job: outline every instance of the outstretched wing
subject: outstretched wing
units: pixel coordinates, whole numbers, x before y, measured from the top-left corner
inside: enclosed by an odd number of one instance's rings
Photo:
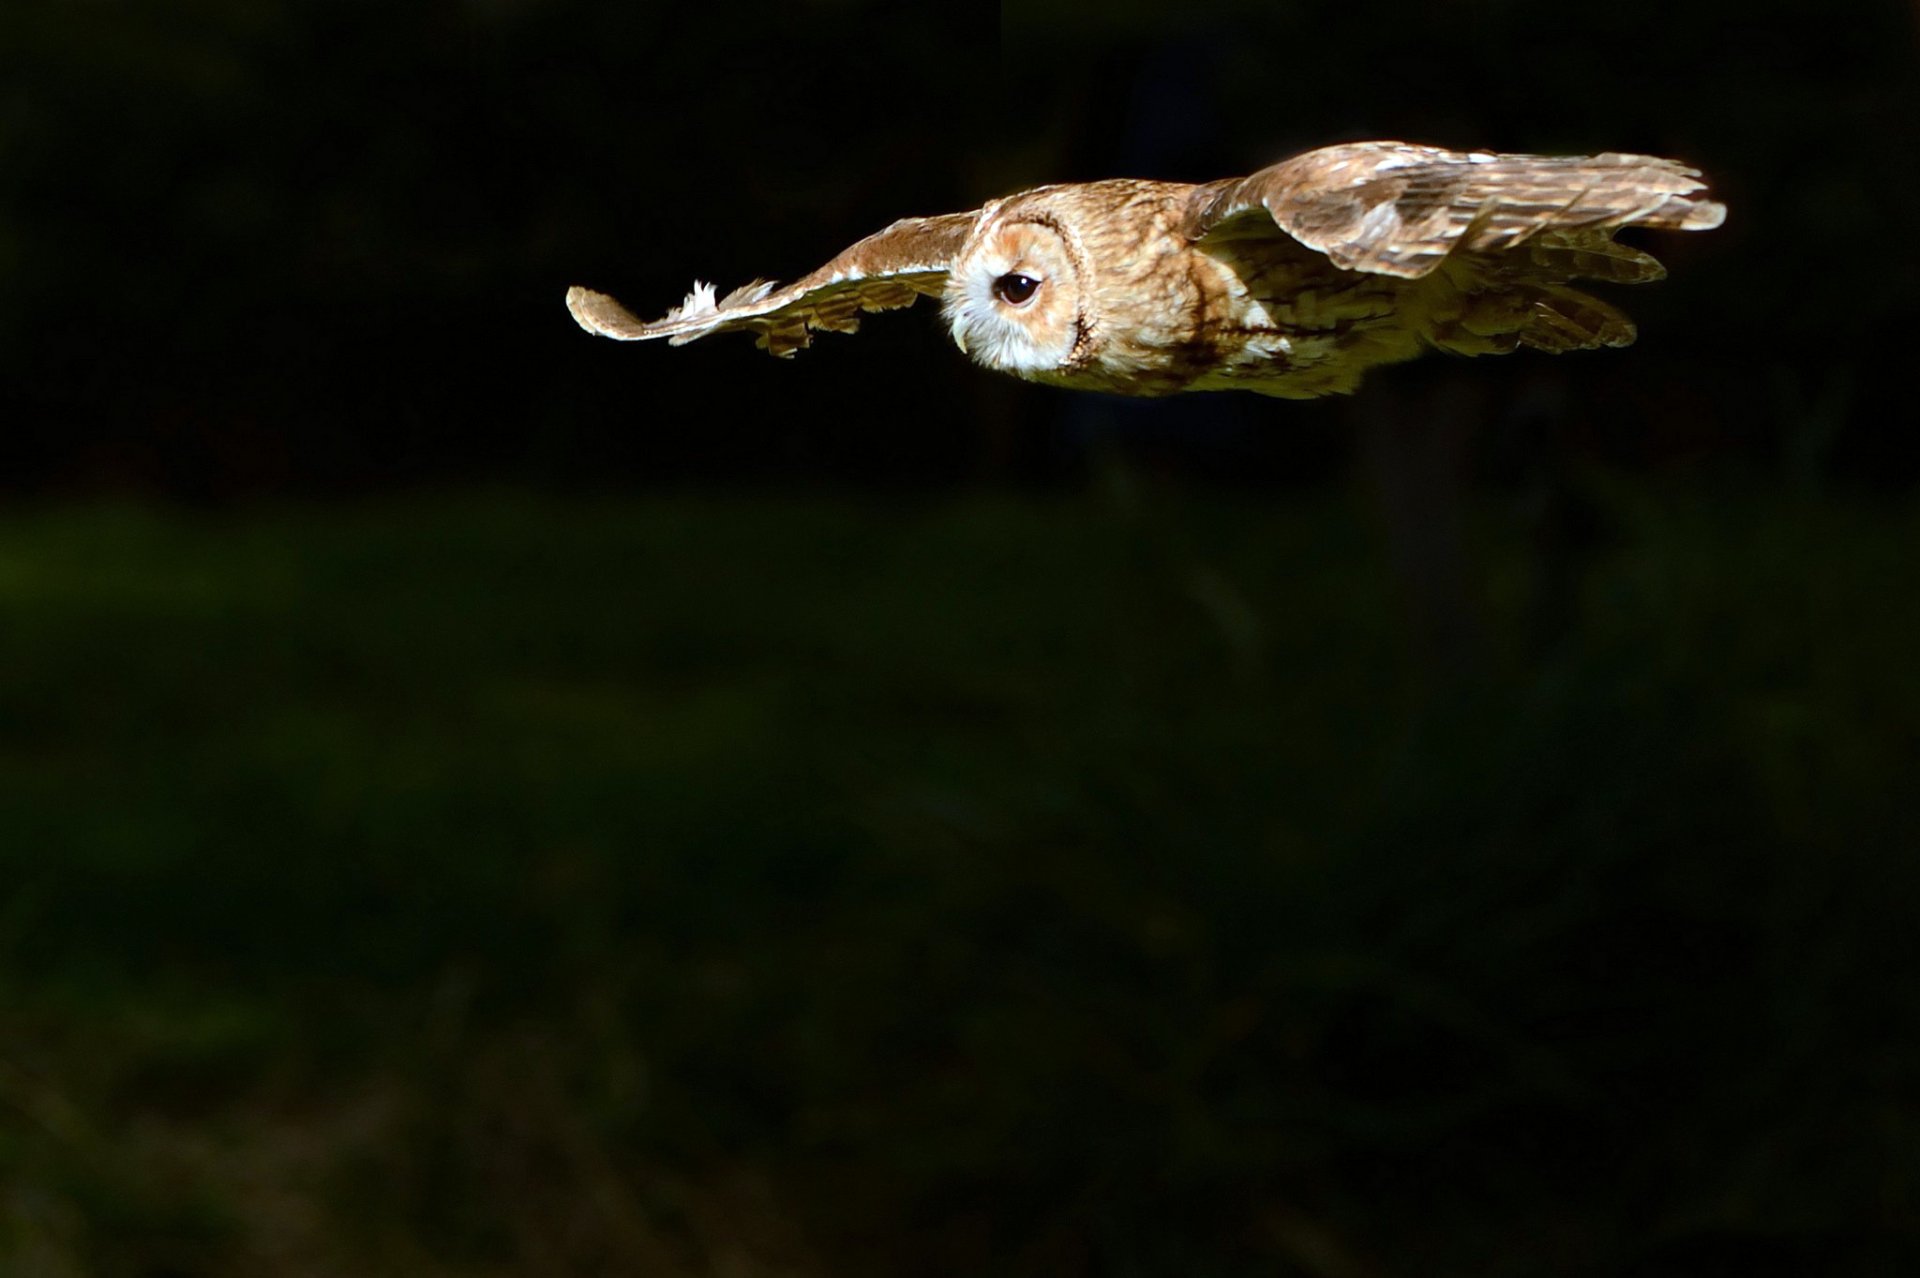
[[[814,272],[784,287],[758,280],[719,298],[711,285],[697,282],[682,304],[657,321],[643,322],[610,296],[577,286],[568,290],[566,305],[577,322],[588,331],[621,340],[646,340],[664,337],[675,346],[716,332],[748,330],[758,334],[757,346],[784,357],[810,344],[812,330],[852,332],[858,328],[860,311],[879,311],[909,306],[920,296],[941,296],[951,262],[980,217],[977,210],[965,213],[902,219],[854,244]]]
[[[1554,251],[1582,250],[1614,258],[1608,270],[1631,273],[1632,250],[1599,248],[1616,228],[1630,224],[1699,231],[1720,225],[1725,206],[1696,196],[1706,188],[1697,171],[1670,160],[1615,152],[1583,157],[1465,153],[1395,142],[1370,142],[1330,147],[1303,154],[1243,178],[1221,180],[1196,189],[1188,232],[1196,239],[1271,234],[1275,227],[1345,269],[1408,278],[1429,275],[1452,251],[1487,252],[1512,249],[1542,235]]]

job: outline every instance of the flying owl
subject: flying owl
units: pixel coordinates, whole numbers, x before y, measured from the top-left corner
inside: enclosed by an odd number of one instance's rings
[[[1551,352],[1631,344],[1635,325],[1616,307],[1572,286],[1578,279],[1641,284],[1666,274],[1654,257],[1612,239],[1623,225],[1699,231],[1720,225],[1725,206],[1703,198],[1698,171],[1671,160],[1615,152],[1583,157],[1458,152],[1397,142],[1368,142],[1313,150],[1247,176],[1198,184],[1125,179],[1038,187],[991,201],[975,211],[899,220],[784,288],[760,279],[722,297],[702,282],[660,321],[642,322],[608,295],[575,286],[566,295],[570,313],[588,331],[623,340],[666,338],[675,346],[720,331],[751,330],[761,348],[782,357],[810,344],[812,331],[853,332],[862,312],[908,307],[921,295],[938,298],[952,339],[967,356],[989,368],[1045,384],[1139,396],[1231,388],[1296,399],[1352,391],[1368,368],[1408,360],[1429,349],[1464,355],[1503,354],[1522,347]]]

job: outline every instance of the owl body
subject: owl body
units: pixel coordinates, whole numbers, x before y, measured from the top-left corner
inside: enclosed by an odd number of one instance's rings
[[[1327,258],[1286,237],[1225,237],[1176,255],[1166,252],[1190,219],[1196,186],[1122,179],[1030,191],[985,209],[976,248],[960,257],[943,293],[943,312],[959,346],[988,367],[1046,385],[1140,396],[1162,396],[1190,390],[1246,389],[1280,397],[1309,398],[1351,390],[1368,367],[1415,358],[1431,341],[1428,317],[1447,313],[1465,274],[1456,268],[1413,281],[1333,267]],[[1054,310],[1044,296],[1015,311],[992,299],[991,282],[1010,273],[1041,277],[1043,290],[1071,281],[1078,305]]]
[[[1671,161],[1641,156],[1544,157],[1452,152],[1400,143],[1363,143],[1312,151],[1250,176],[1200,185],[1131,179],[1032,188],[965,213],[897,221],[786,288],[758,281],[721,298],[702,284],[660,322],[642,323],[606,295],[571,289],[568,308],[588,330],[623,339],[667,338],[675,344],[729,328],[753,331],[769,352],[787,356],[810,343],[812,330],[854,331],[861,312],[891,309],[935,296],[956,346],[981,365],[1043,384],[1140,396],[1235,388],[1295,399],[1351,391],[1368,369],[1435,350],[1467,355],[1628,345],[1633,324],[1612,305],[1571,286],[1576,279],[1638,284],[1665,274],[1654,258],[1612,240],[1621,225],[1702,230],[1720,224],[1723,206],[1700,198],[1698,174]]]

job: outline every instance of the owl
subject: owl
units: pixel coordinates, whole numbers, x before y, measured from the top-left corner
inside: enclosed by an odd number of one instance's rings
[[[716,332],[747,330],[774,356],[792,356],[817,331],[854,332],[863,313],[909,306],[920,296],[936,298],[955,345],[977,363],[1033,382],[1136,396],[1237,388],[1290,399],[1350,392],[1371,367],[1409,360],[1427,350],[1474,355],[1626,346],[1637,333],[1622,311],[1573,285],[1580,280],[1641,284],[1666,274],[1655,258],[1612,238],[1625,225],[1699,231],[1720,225],[1725,206],[1705,198],[1699,172],[1671,160],[1613,152],[1581,157],[1461,152],[1397,142],[1367,142],[1312,150],[1247,176],[1197,184],[1125,179],[1037,187],[990,201],[974,211],[898,220],[790,285],[758,280],[722,296],[702,282],[661,320],[644,323],[606,294],[576,287],[567,293],[568,310],[587,331],[626,341],[665,338],[675,346]]]

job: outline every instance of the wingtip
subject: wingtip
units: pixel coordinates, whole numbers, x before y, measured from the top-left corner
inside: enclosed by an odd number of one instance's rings
[[[632,340],[645,336],[643,323],[611,296],[579,286],[572,286],[567,290],[566,301],[568,311],[581,328],[593,334],[620,340]]]
[[[584,324],[583,314],[595,299],[605,299],[605,295],[597,293],[581,286],[575,285],[568,288],[566,295],[566,306],[576,320],[581,320]]]
[[[1725,219],[1727,210],[1725,203],[1709,200],[1693,201],[1691,208],[1682,224],[1683,229],[1692,230],[1709,230],[1721,226]]]

